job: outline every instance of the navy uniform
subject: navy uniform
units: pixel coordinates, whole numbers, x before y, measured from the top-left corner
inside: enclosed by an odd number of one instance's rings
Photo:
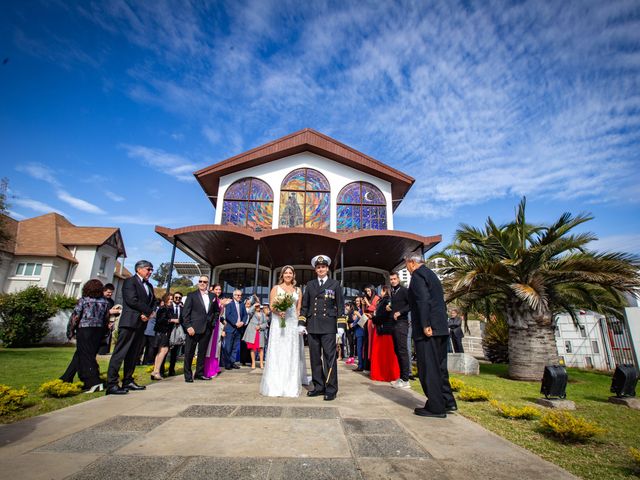
[[[338,281],[327,276],[323,284],[317,278],[308,282],[304,290],[299,321],[299,327],[307,331],[314,390],[307,394],[313,396],[324,394],[325,400],[333,400],[338,392],[337,370],[336,335],[339,329],[343,333],[346,326],[346,319],[344,313],[344,297],[341,285]],[[330,260],[327,256],[319,255],[314,257],[311,263],[314,268],[318,265],[330,265]]]

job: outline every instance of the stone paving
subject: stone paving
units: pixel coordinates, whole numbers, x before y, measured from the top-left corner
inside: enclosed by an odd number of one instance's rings
[[[0,428],[0,473],[7,479],[200,479],[359,479],[460,479],[467,478],[537,480],[541,478],[573,479],[569,473],[498,437],[460,415],[451,414],[445,420],[413,416],[413,407],[424,405],[424,398],[412,391],[392,389],[388,384],[373,382],[342,364],[339,371],[340,390],[336,401],[326,402],[320,397],[280,398],[265,398],[258,394],[261,371],[247,368],[225,372],[212,381],[187,384],[179,376],[149,386],[146,391],[100,398]]]

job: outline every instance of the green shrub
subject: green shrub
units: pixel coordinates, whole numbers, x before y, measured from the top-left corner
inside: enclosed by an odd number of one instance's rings
[[[460,391],[457,398],[463,401],[474,402],[485,401],[489,400],[491,396],[490,392],[486,390],[473,387],[463,387]]]
[[[599,434],[604,433],[604,429],[600,428],[597,424],[588,421],[580,417],[577,417],[568,412],[562,411],[544,413],[540,421],[541,427],[544,432],[565,442],[583,442]]]
[[[56,379],[51,381],[43,383],[40,387],[39,391],[46,395],[58,398],[73,396],[81,393],[83,385],[82,382],[71,383],[65,382],[60,379]]]
[[[457,392],[466,387],[465,383],[461,380],[457,378],[453,377],[450,377],[449,380],[452,391]]]
[[[31,286],[22,291],[0,297],[0,340],[8,347],[24,347],[38,343],[46,336],[49,330],[48,319],[57,313],[58,309],[54,306],[50,296],[44,289],[36,286]]]
[[[6,415],[24,408],[24,401],[28,394],[27,390],[23,389],[17,390],[6,385],[0,384],[0,416]]]
[[[505,418],[518,419],[530,420],[539,418],[541,415],[540,409],[530,406],[516,407],[499,402],[495,400],[491,400],[491,405],[495,407],[500,415]]]
[[[637,471],[640,471],[640,449],[632,447],[629,447],[629,452],[634,462],[634,466]]]
[[[509,329],[506,320],[500,316],[492,315],[490,320],[486,321],[482,339],[482,345],[485,356],[491,363],[508,363],[509,359],[508,354]]]
[[[51,301],[54,306],[59,310],[67,310],[72,309],[77,305],[78,299],[58,293],[50,294]]]

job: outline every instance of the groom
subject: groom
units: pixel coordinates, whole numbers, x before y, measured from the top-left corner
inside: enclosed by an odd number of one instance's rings
[[[341,284],[336,280],[328,277],[330,258],[324,255],[317,255],[312,259],[311,264],[315,269],[317,278],[308,282],[304,292],[298,326],[299,332],[308,334],[308,340],[314,390],[307,392],[308,396],[312,397],[324,395],[324,400],[329,401],[334,400],[338,390],[336,348],[336,333],[343,335],[347,320],[344,316],[344,299]]]

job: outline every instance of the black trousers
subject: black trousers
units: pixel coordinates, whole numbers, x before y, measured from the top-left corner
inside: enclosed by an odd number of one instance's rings
[[[415,340],[416,355],[419,379],[424,392],[427,397],[425,408],[434,413],[445,413],[446,407],[456,405],[450,386],[447,365],[447,351],[446,347],[449,336],[434,336],[419,340]]]
[[[192,336],[187,334],[185,344],[184,367],[184,375],[185,379],[193,379],[192,367],[192,363],[197,345],[198,351],[195,376],[204,376],[204,362],[207,348],[212,334],[212,328],[207,328],[204,333],[198,334],[197,333]]]
[[[453,347],[453,351],[456,353],[464,353],[464,351],[462,343],[462,338],[459,338],[452,334],[450,336]]]
[[[338,390],[337,367],[336,342],[336,333],[322,334],[316,334],[308,333],[308,339],[312,377],[312,381],[314,385],[314,391],[323,392],[328,395],[335,395]]]
[[[407,343],[409,323],[407,319],[398,319],[395,324],[393,332],[393,339],[394,349],[398,362],[400,370],[400,378],[404,381],[408,381],[411,374],[411,365],[409,355],[407,348],[408,342]]]
[[[142,365],[154,365],[156,355],[158,350],[155,345],[155,336],[144,335],[144,353],[142,361]]]
[[[126,385],[134,381],[133,376],[137,359],[138,359],[141,346],[144,341],[144,337],[145,323],[136,328],[128,327],[120,327],[118,331],[118,336],[114,350],[108,368],[108,387],[114,387],[118,385],[120,368],[124,362],[123,377],[123,385]]]
[[[100,383],[99,367],[95,358],[101,345],[101,342],[104,337],[104,328],[100,327],[86,327],[82,328],[78,328],[76,338],[76,350],[66,370],[60,378],[65,382],[72,383],[77,372],[80,379],[84,384],[84,388],[89,388]],[[96,341],[98,344],[96,348]]]

